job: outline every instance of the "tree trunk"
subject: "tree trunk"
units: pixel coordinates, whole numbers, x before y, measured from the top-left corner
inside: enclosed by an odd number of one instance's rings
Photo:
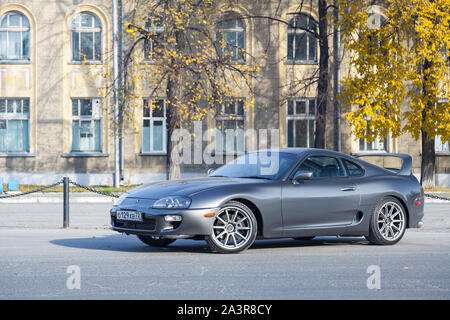
[[[179,150],[174,150],[174,147],[177,146],[180,140],[176,141],[172,141],[173,132],[181,127],[181,120],[178,106],[180,102],[181,92],[181,87],[179,74],[175,67],[175,73],[168,75],[166,88],[167,102],[166,116],[167,118],[167,146],[166,169],[166,176],[167,180],[175,180],[180,178],[181,172],[180,164],[178,160],[173,159],[172,152],[179,152]],[[183,52],[185,48],[185,43],[183,34],[181,30],[177,30],[175,33],[175,38],[176,40],[174,44],[176,52]],[[175,2],[171,0],[170,5],[175,8]]]
[[[179,128],[179,116],[177,110],[176,98],[177,92],[178,83],[174,81],[172,76],[168,76],[167,85],[167,107],[166,111],[167,125],[167,146],[166,169],[166,176],[167,180],[175,180],[180,178],[180,164],[175,161],[172,157],[172,153],[174,148],[178,143],[178,141],[172,141],[172,135],[174,131]]]
[[[328,38],[327,4],[327,0],[319,0],[319,46],[320,50],[319,69],[318,94],[317,103],[317,108],[316,129],[314,147],[317,148],[325,148],[326,115],[328,98],[329,76],[329,55]]]
[[[421,168],[421,177],[420,182],[423,188],[430,188],[435,186],[435,136],[429,136],[427,132],[424,129],[426,121],[427,110],[432,110],[434,107],[434,103],[429,101],[422,112],[422,124],[421,135],[422,145]],[[426,97],[428,96],[427,81],[426,70],[431,68],[431,62],[425,59],[423,66],[423,71],[425,75],[425,79],[423,89],[423,96]]]
[[[424,129],[422,129],[422,145],[421,168],[421,176],[420,181],[423,188],[430,188],[435,186],[435,142],[434,137],[430,137]]]

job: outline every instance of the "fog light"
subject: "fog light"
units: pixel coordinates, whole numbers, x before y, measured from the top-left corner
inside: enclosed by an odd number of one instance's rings
[[[166,222],[178,222],[182,221],[182,217],[178,215],[165,215],[164,218]]]

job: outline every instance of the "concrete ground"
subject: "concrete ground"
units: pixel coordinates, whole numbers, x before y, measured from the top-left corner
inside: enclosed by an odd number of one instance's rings
[[[450,299],[450,204],[427,204],[423,229],[409,229],[400,243],[390,247],[368,245],[364,238],[319,237],[311,241],[297,241],[289,239],[257,241],[249,250],[237,255],[211,254],[204,241],[178,240],[167,248],[152,248],[140,242],[136,237],[122,235],[108,230],[110,203],[96,204],[71,203],[71,229],[62,229],[62,204],[10,204],[0,204],[0,299],[221,299]],[[80,273],[80,289],[68,289],[67,282],[71,275],[66,272],[71,265],[79,266]],[[378,266],[380,271],[380,289],[368,289],[369,266]]]

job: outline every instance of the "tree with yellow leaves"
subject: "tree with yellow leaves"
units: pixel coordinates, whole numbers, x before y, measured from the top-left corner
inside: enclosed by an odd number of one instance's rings
[[[135,91],[141,82],[146,82],[152,90],[148,97],[150,101],[163,94],[166,98],[167,132],[167,179],[175,179],[180,177],[180,167],[172,159],[172,151],[179,141],[171,141],[172,133],[183,126],[189,127],[192,120],[202,120],[210,112],[215,113],[219,107],[236,97],[244,91],[251,92],[252,82],[260,70],[261,61],[250,56],[238,43],[231,41],[220,30],[220,25],[234,19],[234,17],[225,15],[220,9],[230,7],[230,1],[222,0],[137,0],[133,9],[130,22],[126,27],[129,51],[125,54],[124,69],[126,81],[124,116],[124,121],[133,123],[133,98],[138,97]],[[252,107],[252,99],[246,99],[244,108]],[[144,46],[143,55],[138,49]],[[142,68],[149,72],[142,73]]]
[[[450,0],[387,0],[378,2],[358,0],[356,1],[340,1],[342,40],[349,50],[352,73],[343,79],[342,86],[341,99],[350,110],[346,114],[352,128],[352,133],[357,137],[372,141],[377,137],[386,137],[388,133],[394,138],[408,132],[416,139],[422,138],[422,147],[421,183],[425,187],[435,186],[435,139],[440,139],[445,142],[450,140],[450,73],[449,59],[450,37]],[[375,4],[383,8],[382,12],[385,19],[369,20],[369,11]]]

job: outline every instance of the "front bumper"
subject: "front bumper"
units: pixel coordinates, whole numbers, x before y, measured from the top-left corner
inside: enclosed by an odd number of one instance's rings
[[[116,220],[116,212],[120,210],[127,210],[134,211],[127,208],[114,207],[110,210],[111,218],[111,228],[116,231],[123,233],[130,234],[156,236],[162,236],[170,238],[182,238],[200,235],[210,235],[212,231],[212,227],[215,217],[205,217],[205,215],[217,212],[219,208],[205,209],[193,209],[173,210],[157,209],[139,210],[143,216],[142,222]],[[182,221],[178,222],[167,222],[164,217],[167,215],[178,215],[182,217]]]

